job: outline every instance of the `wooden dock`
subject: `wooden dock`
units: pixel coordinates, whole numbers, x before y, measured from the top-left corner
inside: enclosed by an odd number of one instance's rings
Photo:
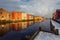
[[[34,39],[38,34],[40,31],[39,29],[36,33],[35,31],[35,34],[28,40],[34,40]]]

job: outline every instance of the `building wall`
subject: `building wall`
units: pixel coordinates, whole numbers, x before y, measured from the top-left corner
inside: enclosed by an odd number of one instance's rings
[[[12,12],[10,12],[9,15],[9,19],[11,22],[12,19],[12,15],[13,17]]]
[[[27,20],[27,14],[26,13],[22,13],[22,20]]]
[[[7,20],[5,21],[9,20],[9,13],[11,13],[1,8],[0,9],[0,20]]]
[[[34,16],[30,14],[23,12],[19,12],[13,11],[15,12],[9,12],[1,8],[0,9],[0,20],[7,20],[5,21],[9,20],[13,21],[17,21],[20,20],[18,21],[22,20],[20,21],[25,20],[31,20],[36,22],[40,22],[45,18],[43,18],[39,16]]]
[[[59,19],[60,17],[60,9],[57,9],[56,12],[53,13],[52,18],[53,19]]]
[[[14,21],[18,20],[22,20],[22,12],[12,12],[12,20]]]
[[[60,17],[60,9],[57,9],[56,11],[57,19],[59,19]]]
[[[27,14],[27,20],[34,20],[34,16],[29,14]]]
[[[22,20],[22,12],[18,12],[18,20]]]
[[[44,17],[40,17],[39,20],[39,22],[42,22],[46,19]]]
[[[16,12],[12,12],[12,20],[15,21],[17,20],[17,13]]]
[[[54,14],[53,12],[52,19],[56,19],[57,18],[56,11]]]
[[[29,18],[32,20],[34,19],[34,16],[32,15],[31,14]]]
[[[34,21],[37,22],[43,22],[44,20],[44,18],[40,16],[34,16]]]
[[[12,20],[33,20],[33,15],[28,14],[23,12],[12,12]]]

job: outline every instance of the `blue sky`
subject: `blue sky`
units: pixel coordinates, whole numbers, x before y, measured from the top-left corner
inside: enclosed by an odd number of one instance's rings
[[[51,17],[52,13],[55,12],[56,9],[60,9],[60,0],[0,0],[0,7],[5,9],[9,11],[17,11],[24,12],[34,15],[47,17]]]

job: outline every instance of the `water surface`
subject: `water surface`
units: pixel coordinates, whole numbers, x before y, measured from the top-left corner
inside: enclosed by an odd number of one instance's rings
[[[43,31],[44,30],[50,31],[50,20],[46,20],[46,21],[39,23],[34,23],[34,21],[30,21],[26,22],[28,21],[24,22],[13,23],[1,24],[0,25],[0,40],[26,40],[26,36],[32,36],[35,32],[39,30],[39,27],[41,27]]]

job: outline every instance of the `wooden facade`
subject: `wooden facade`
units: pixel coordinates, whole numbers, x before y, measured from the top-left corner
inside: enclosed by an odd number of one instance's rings
[[[6,20],[4,21],[10,20],[10,12],[7,11],[2,8],[0,8],[0,20]]]
[[[34,16],[30,14],[23,12],[15,12],[17,11],[10,12],[5,10],[1,8],[0,9],[0,20],[4,20],[8,21],[12,20],[10,21],[31,21],[40,22],[45,18],[43,18],[39,16]]]
[[[42,17],[38,16],[34,16],[34,21],[37,22],[41,22],[45,19]]]

